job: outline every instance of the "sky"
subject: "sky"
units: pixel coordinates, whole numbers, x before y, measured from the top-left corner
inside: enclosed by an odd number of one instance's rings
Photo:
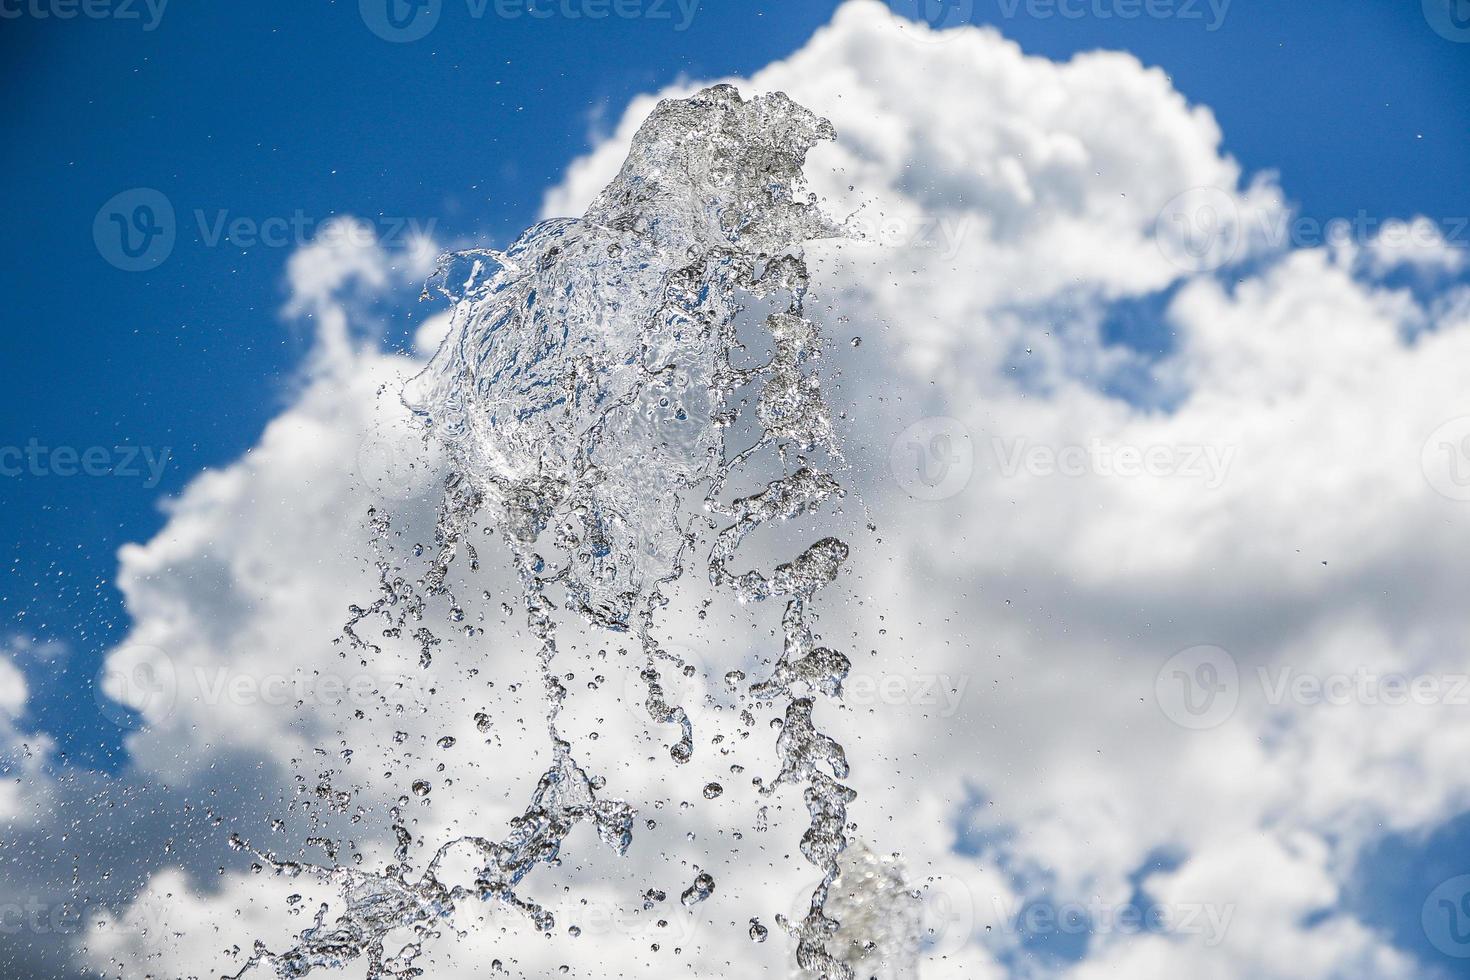
[[[726,77],[786,88],[835,118],[848,175],[884,214],[978,220],[918,281],[883,259],[832,259],[829,284],[876,339],[841,364],[854,405],[875,413],[865,440],[886,447],[907,425],[954,417],[975,446],[1013,437],[1061,446],[1093,432],[1207,448],[1228,428],[1244,461],[1206,507],[1167,485],[1135,499],[1104,480],[1085,504],[1044,484],[1030,497],[1003,483],[891,516],[898,547],[921,553],[937,528],[961,526],[990,556],[914,568],[943,598],[896,600],[892,620],[971,616],[952,642],[1020,651],[1005,680],[1038,691],[964,715],[1018,766],[944,764],[934,805],[978,895],[1001,870],[1006,893],[1032,904],[1126,886],[1204,892],[1232,866],[1298,883],[1266,924],[1247,918],[1231,936],[1319,976],[1470,975],[1421,924],[1422,896],[1470,865],[1470,787],[1445,772],[1463,735],[1446,721],[1351,724],[1343,712],[1313,727],[1265,712],[1230,741],[1155,760],[1132,737],[1098,735],[1121,717],[1110,709],[1068,718],[1081,678],[1152,654],[1217,642],[1253,665],[1326,661],[1356,634],[1442,675],[1464,664],[1465,623],[1451,599],[1465,514],[1369,463],[1400,440],[1417,452],[1435,424],[1465,412],[1452,355],[1463,328],[1463,250],[1470,237],[1470,46],[1434,3],[1205,3],[1127,20],[1098,2],[1069,17],[1036,0],[892,5],[946,30],[892,40],[870,8],[816,42],[836,3],[638,4],[639,18],[508,17],[447,0],[424,38],[392,41],[370,4],[104,6],[107,16],[60,19],[48,4],[0,4],[5,102],[3,283],[13,311],[5,337],[7,447],[99,447],[102,477],[66,477],[63,465],[4,477],[2,627],[24,695],[7,702],[13,739],[45,746],[25,796],[168,777],[203,793],[209,759],[271,759],[286,751],[207,727],[149,726],[96,697],[94,676],[125,639],[180,625],[194,606],[249,625],[260,597],[207,562],[232,548],[268,564],[259,522],[308,484],[321,493],[319,522],[343,519],[357,498],[285,466],[294,424],[353,392],[370,401],[381,364],[330,350],[328,321],[339,312],[384,363],[423,356],[422,237],[440,247],[503,244],[538,218],[579,211],[608,176],[655,92]],[[1257,232],[1282,213],[1304,221],[1284,244],[1246,238],[1231,264],[1181,271],[1150,236],[1161,203],[1192,187],[1221,190]],[[1216,968],[1210,976],[1267,975],[1247,958],[1173,959],[1156,949],[1057,938],[974,954],[973,976]],[[1203,844],[1200,815],[1170,804],[1159,833],[1141,831],[1145,777],[1200,768],[1271,772],[1309,788],[1295,804],[1270,780],[1218,798],[1242,820]],[[114,247],[109,215],[165,201],[174,238],[137,263]],[[1442,234],[1418,262],[1398,255],[1377,236],[1387,223],[1419,217]],[[364,220],[380,248],[312,243],[335,215]],[[262,580],[313,598],[311,548]],[[1092,779],[1061,761],[1093,741],[1123,757]],[[1336,217],[1360,221],[1347,250],[1325,248],[1313,229]],[[1068,181],[1080,145],[1107,189]],[[168,862],[148,858],[127,887],[157,889]],[[1090,840],[1101,825],[1114,836],[1086,860],[1059,838]],[[1053,66],[1096,50],[1126,52],[1137,62],[1099,57],[1070,74]],[[872,403],[900,391],[924,418]],[[1006,593],[1016,618],[970,607]],[[824,170],[819,189],[841,200],[845,183]],[[1392,744],[1378,760],[1354,727]],[[321,563],[352,548],[323,542]],[[220,497],[240,527],[218,525]],[[205,840],[189,861],[212,869]],[[1111,815],[1077,830],[1089,807]]]

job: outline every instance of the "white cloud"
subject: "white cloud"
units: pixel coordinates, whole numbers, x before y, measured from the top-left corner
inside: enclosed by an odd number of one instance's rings
[[[1152,876],[1147,883],[1157,907],[1173,910],[1170,926],[1178,931],[1105,944],[1098,954],[1068,975],[1079,980],[1118,976],[1187,976],[1216,980],[1240,977],[1325,978],[1347,976],[1402,978],[1420,976],[1420,969],[1409,957],[1383,946],[1382,941],[1350,918],[1330,914],[1340,899],[1340,886],[1327,869],[1328,847],[1313,837],[1262,833],[1225,842],[1169,874]],[[1310,930],[1302,928],[1301,922],[1325,914]],[[1181,934],[1194,942],[1180,942]]]
[[[9,659],[0,659],[0,710],[11,716],[17,716],[21,714],[28,700],[28,686],[23,676]]]
[[[0,822],[32,819],[41,812],[40,799],[48,790],[48,780],[43,771],[44,762],[55,745],[46,735],[30,735],[20,730],[31,696],[30,687],[16,662],[25,657],[46,658],[60,655],[58,644],[34,644],[22,639],[12,638],[0,652]]]
[[[1369,241],[1366,249],[1371,267],[1380,275],[1399,266],[1410,266],[1421,270],[1455,273],[1467,266],[1467,250],[1464,235],[1466,224],[1458,219],[1453,223],[1453,232],[1458,238],[1452,242],[1439,224],[1424,216],[1417,216],[1413,220],[1386,222]]]
[[[1011,304],[1053,301],[1076,290],[1082,299],[1143,294],[1162,288],[1181,274],[1154,239],[1158,216],[1171,197],[1190,188],[1219,188],[1243,225],[1269,226],[1279,209],[1269,183],[1240,188],[1240,166],[1219,153],[1220,129],[1206,108],[1189,106],[1159,68],[1145,69],[1131,54],[1088,52],[1063,63],[1028,56],[994,30],[966,28],[942,46],[915,42],[880,3],[862,0],[844,5],[801,51],[736,83],[749,92],[782,90],[831,119],[839,133],[837,145],[817,148],[807,169],[814,188],[839,216],[854,215],[855,228],[919,247],[865,250],[863,274],[849,282],[877,322],[903,326],[902,356],[925,374],[956,355],[969,367],[975,359],[1000,356],[1021,340],[1002,312]],[[618,168],[634,131],[657,99],[650,96],[633,101],[611,139],[571,166],[564,181],[545,197],[543,217],[580,213]],[[685,95],[704,83],[689,83],[662,94]],[[977,346],[969,341],[992,331],[1002,335]]]

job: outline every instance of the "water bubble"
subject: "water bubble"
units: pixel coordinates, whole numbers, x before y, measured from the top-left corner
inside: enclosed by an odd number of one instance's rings
[[[692,883],[681,895],[681,903],[688,908],[705,901],[715,891],[715,881],[709,873],[701,872],[695,878]]]

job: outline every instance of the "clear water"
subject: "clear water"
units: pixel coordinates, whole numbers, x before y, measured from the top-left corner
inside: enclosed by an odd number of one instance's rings
[[[624,167],[582,218],[541,222],[502,252],[479,250],[446,256],[430,286],[452,302],[452,328],[426,369],[406,386],[402,397],[452,462],[427,575],[410,582],[380,552],[381,594],[368,606],[354,607],[344,635],[364,657],[380,652],[374,634],[415,639],[427,667],[440,640],[422,622],[428,604],[442,598],[458,623],[469,603],[449,593],[451,563],[479,561],[468,530],[493,526],[512,557],[541,676],[552,759],[524,811],[504,829],[446,840],[417,872],[409,860],[412,835],[395,809],[396,861],[381,871],[286,861],[255,851],[276,874],[324,876],[340,890],[337,908],[322,907],[292,948],[276,952],[259,945],[236,977],[260,968],[286,979],[365,960],[371,978],[419,976],[423,944],[444,939],[437,926],[467,903],[502,903],[520,910],[548,932],[556,919],[521,887],[538,866],[556,859],[571,829],[588,822],[605,846],[624,853],[632,842],[637,802],[609,799],[557,725],[568,692],[555,668],[565,615],[637,639],[647,712],[670,728],[669,764],[682,767],[695,753],[694,721],[668,694],[673,674],[693,669],[658,636],[665,589],[703,558],[711,590],[727,590],[743,602],[783,601],[781,648],[769,675],[750,682],[737,670],[723,681],[743,702],[771,702],[777,709],[773,772],[755,781],[761,795],[799,794],[811,819],[798,847],[821,877],[803,911],[789,918],[776,900],[768,914],[791,937],[800,974],[825,979],[912,976],[917,934],[913,900],[895,863],[851,844],[849,766],[842,746],[819,730],[812,715],[818,699],[840,699],[849,659],[817,642],[809,618],[818,593],[836,580],[850,551],[843,541],[824,536],[771,569],[741,567],[740,546],[760,526],[819,515],[844,495],[831,469],[840,459],[817,368],[825,338],[802,310],[809,277],[800,246],[838,233],[802,185],[801,168],[809,148],[833,135],[829,124],[779,93],[746,101],[730,86],[716,86],[685,100],[663,101],[641,127]],[[763,356],[750,358],[739,323],[754,308],[766,309]],[[685,906],[699,905],[720,888],[716,875],[699,870],[679,896]],[[443,867],[469,854],[476,869],[471,879],[451,882]],[[695,778],[689,791],[714,800],[724,787]],[[391,534],[391,518],[375,510],[372,523],[380,541]],[[753,918],[750,940],[766,942],[770,929]],[[411,785],[414,797],[433,792],[430,781]],[[743,496],[731,489],[765,473]],[[388,946],[405,929],[416,938]]]

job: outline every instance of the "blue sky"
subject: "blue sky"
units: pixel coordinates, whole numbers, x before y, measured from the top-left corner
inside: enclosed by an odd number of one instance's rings
[[[629,99],[680,79],[747,74],[799,48],[837,5],[799,0],[706,0],[683,32],[669,20],[471,17],[463,0],[446,0],[438,26],[422,41],[390,44],[370,31],[352,2],[169,5],[153,30],[134,20],[19,17],[0,21],[0,67],[7,83],[1,202],[8,232],[0,242],[0,278],[11,310],[3,342],[5,444],[86,447],[140,446],[170,454],[157,486],[146,477],[1,476],[0,633],[66,644],[68,659],[29,667],[35,694],[25,725],[52,736],[71,764],[110,770],[124,764],[120,730],[97,712],[90,685],[103,653],[128,625],[113,577],[118,546],[147,539],[164,523],[158,504],[203,470],[238,458],[287,400],[309,340],[279,317],[288,247],[210,242],[195,218],[302,221],[312,228],[336,213],[431,228],[438,241],[500,243],[534,220],[544,191],[617,120]],[[1123,49],[1166,71],[1187,98],[1210,107],[1247,173],[1274,169],[1291,200],[1309,217],[1453,218],[1470,214],[1470,49],[1431,30],[1417,1],[1234,0],[1217,31],[1197,20],[1034,17],[994,0],[975,0],[968,19],[994,25],[1028,52],[1059,59],[1098,47]],[[104,201],[139,186],[165,194],[177,216],[177,243],[157,269],[133,272],[110,265],[94,243],[93,222]],[[1392,890],[1391,866],[1424,866],[1424,842],[1394,840],[1376,853],[1361,875],[1363,891]],[[1122,334],[1158,340],[1157,305],[1140,301],[1118,319]],[[1393,902],[1368,911],[1412,945],[1417,911],[1398,923]],[[1434,852],[1465,850],[1470,830],[1457,825],[1433,842]]]

